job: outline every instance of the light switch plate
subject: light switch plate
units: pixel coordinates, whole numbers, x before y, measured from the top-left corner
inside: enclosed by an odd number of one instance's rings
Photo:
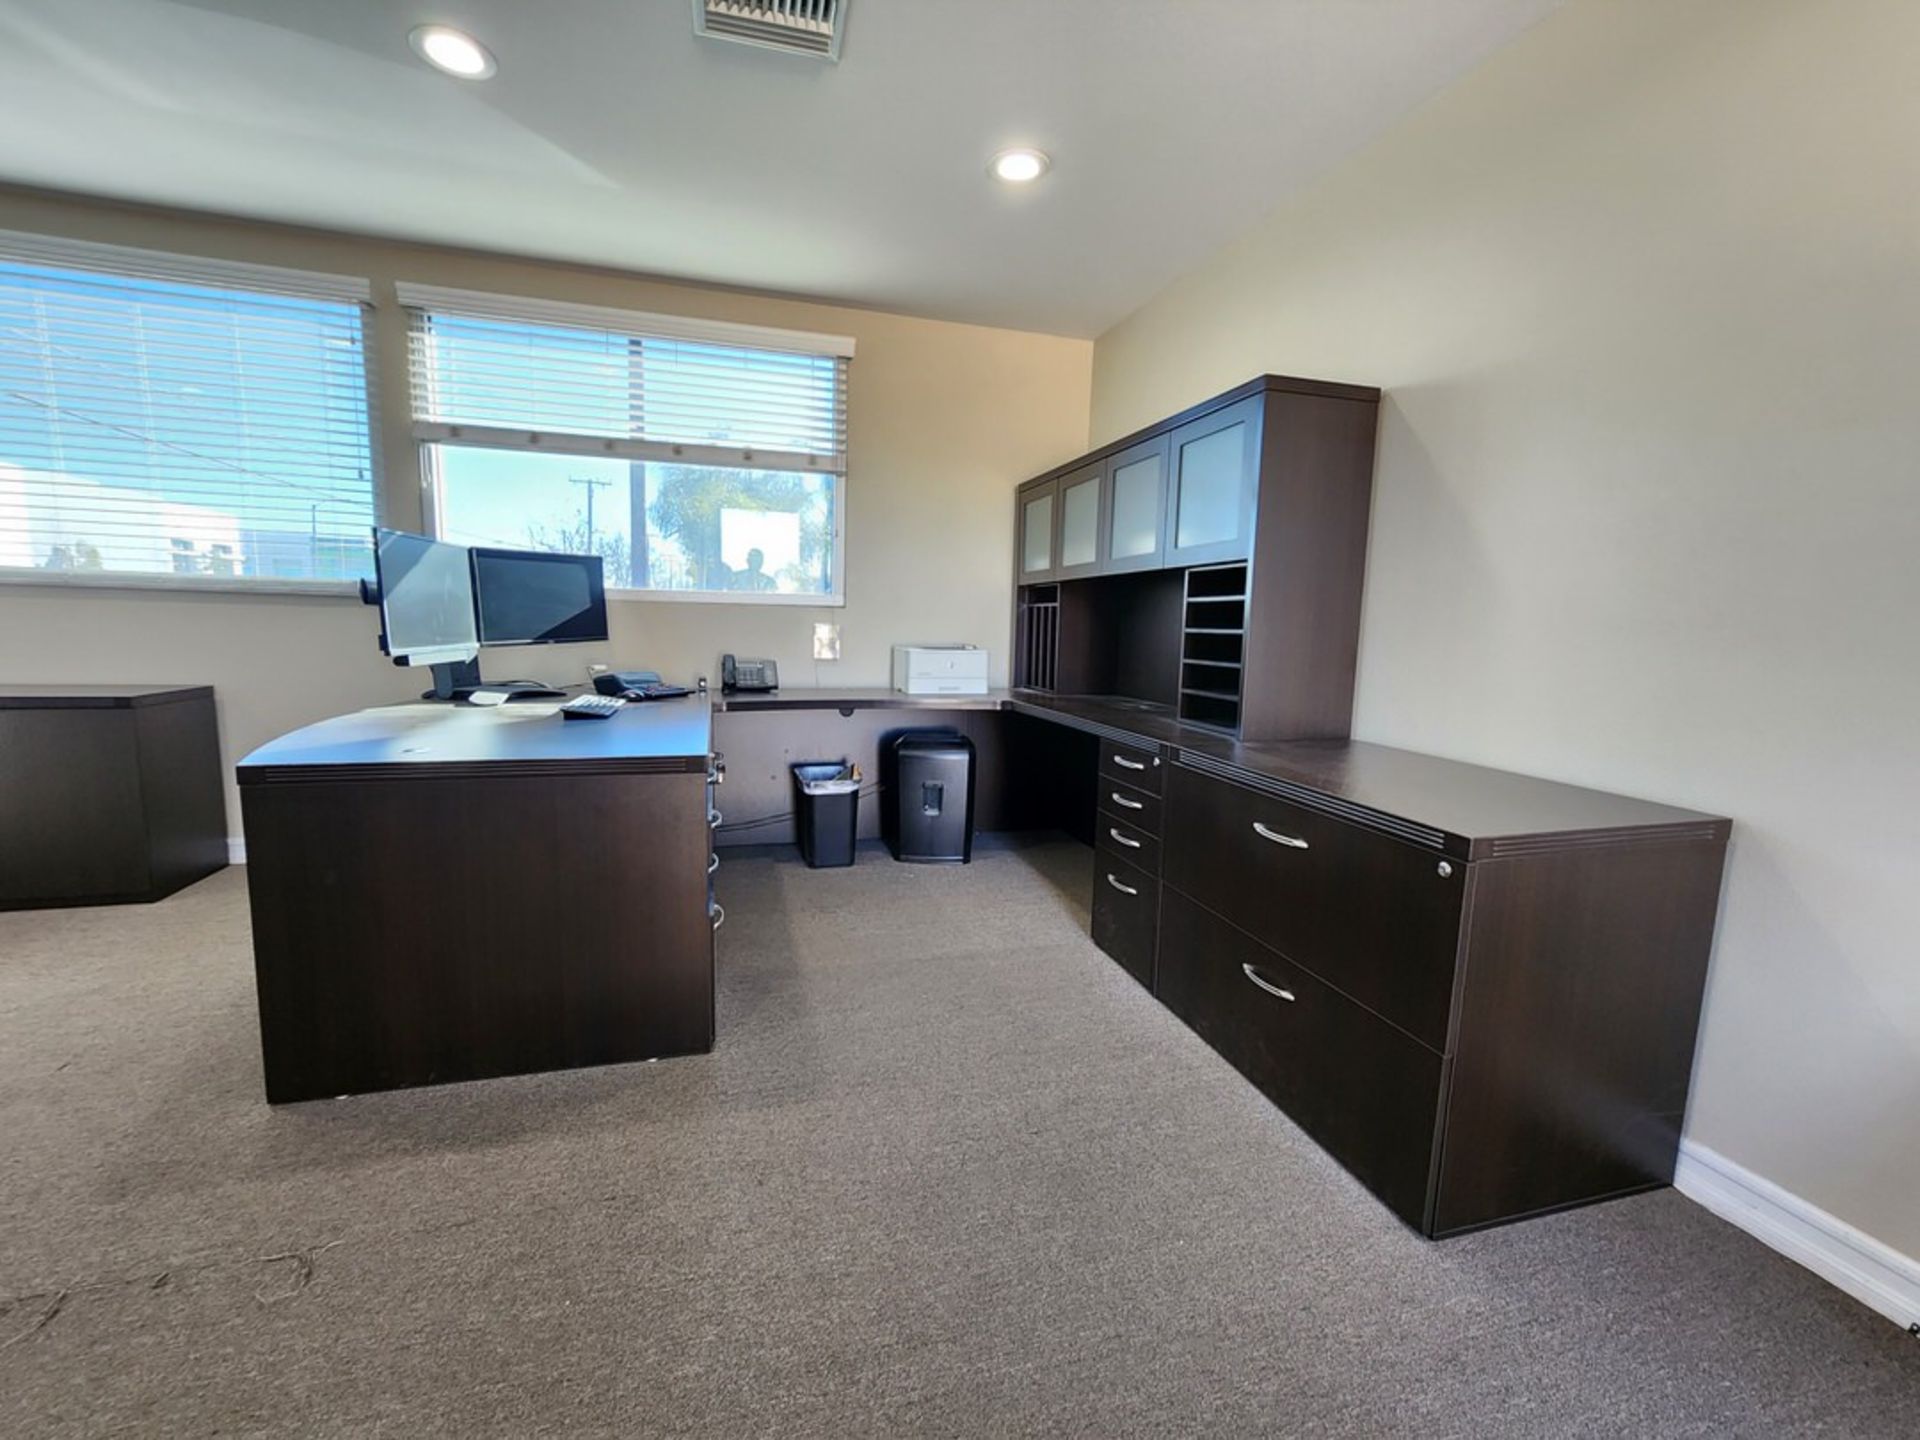
[[[817,661],[821,660],[836,661],[841,658],[840,625],[833,622],[815,622],[813,628],[813,658]]]

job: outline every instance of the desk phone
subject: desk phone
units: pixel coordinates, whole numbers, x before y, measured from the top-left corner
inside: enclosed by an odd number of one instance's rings
[[[737,659],[733,654],[724,654],[721,658],[722,691],[770,692],[780,688],[776,663],[771,659]]]

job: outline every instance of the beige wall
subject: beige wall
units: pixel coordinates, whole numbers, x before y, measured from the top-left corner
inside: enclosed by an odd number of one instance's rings
[[[1689,1124],[1690,1135],[1912,1256],[1920,1255],[1920,455],[1920,6],[1905,0],[1577,0],[1096,342],[1093,438],[1097,443],[1265,369],[1385,386],[1356,717],[1358,736],[1725,812],[1737,820]]]
[[[1091,342],[982,328],[648,280],[625,275],[0,190],[0,227],[366,276],[375,281],[374,341],[388,522],[415,529],[421,515],[418,454],[408,435],[404,318],[391,301],[395,279],[852,335],[859,345],[850,376],[845,607],[822,608],[636,600],[612,605],[610,645],[490,652],[486,668],[501,679],[525,673],[574,681],[589,660],[651,666],[674,678],[716,673],[721,651],[775,657],[788,684],[886,684],[893,642],[957,640],[990,646],[997,680],[1006,676],[1013,485],[1085,449]],[[259,597],[0,585],[0,681],[176,681],[215,684],[228,763],[269,738],[317,718],[418,693],[426,674],[392,667],[376,650],[377,615],[351,599]],[[813,621],[842,624],[843,660],[818,666],[810,659]],[[233,833],[239,834],[237,801],[229,794]]]

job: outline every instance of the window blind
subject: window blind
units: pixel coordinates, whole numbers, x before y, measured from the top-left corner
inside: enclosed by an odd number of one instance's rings
[[[398,297],[411,313],[410,366],[415,438],[432,441],[782,470],[845,473],[847,376],[851,339],[401,284]]]
[[[368,573],[376,509],[364,323],[369,290],[364,280],[0,232],[0,568],[44,578],[128,577],[281,581],[342,580]]]

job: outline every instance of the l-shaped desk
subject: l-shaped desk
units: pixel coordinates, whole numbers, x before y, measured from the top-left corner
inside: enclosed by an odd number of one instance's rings
[[[240,764],[268,1096],[272,1102],[706,1051],[714,1045],[713,934],[724,915],[712,887],[723,846],[791,839],[790,761],[850,756],[870,768],[888,731],[938,722],[975,738],[980,829],[1062,829],[1094,845],[1091,929],[1099,945],[1421,1233],[1443,1235],[1671,1181],[1730,825],[1718,817],[1363,742],[1241,743],[1139,700],[1015,690],[968,698],[799,688],[630,706],[609,721],[561,722],[550,705],[386,707],[322,722],[264,746]]]

